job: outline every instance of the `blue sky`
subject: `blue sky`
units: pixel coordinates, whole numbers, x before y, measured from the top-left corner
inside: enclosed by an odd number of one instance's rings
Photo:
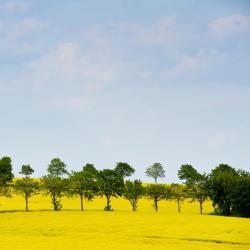
[[[126,161],[136,168],[135,177],[146,181],[150,180],[144,174],[145,168],[156,162],[161,162],[166,168],[165,182],[177,182],[177,171],[181,164],[189,163],[202,172],[207,172],[222,162],[227,163],[236,168],[250,170],[250,7],[249,1],[217,0],[206,1],[190,0],[183,1],[149,0],[65,1],[32,0],[14,1],[0,1],[0,110],[1,114],[0,145],[0,156],[8,155],[12,158],[16,176],[22,164],[30,164],[35,170],[36,176],[44,176],[49,161],[56,156],[64,160],[70,170],[80,169],[86,162],[94,163],[97,168],[112,168],[117,161]]]

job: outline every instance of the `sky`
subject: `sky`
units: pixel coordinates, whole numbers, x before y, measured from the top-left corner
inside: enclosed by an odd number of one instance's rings
[[[178,181],[177,172],[182,164],[192,164],[199,172],[208,172],[221,163],[226,163],[238,169],[250,170],[250,0],[212,0],[208,1],[192,0],[175,1],[165,0],[70,0],[53,1],[49,0],[0,0],[0,157],[7,155],[12,158],[14,172],[17,177],[22,164],[29,164],[35,169],[35,176],[43,176],[51,159],[59,156],[66,164],[69,170],[79,170],[87,163],[93,163],[98,169],[113,168],[118,161],[127,162],[137,169],[132,179],[138,178],[144,181],[151,181],[145,174],[145,169],[155,162],[160,162],[166,170],[166,177],[160,181],[169,183]]]

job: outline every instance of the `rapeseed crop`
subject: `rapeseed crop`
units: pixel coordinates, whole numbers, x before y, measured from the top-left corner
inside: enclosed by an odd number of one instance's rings
[[[20,197],[15,196],[11,199],[1,197],[0,230],[0,249],[7,250],[15,250],[19,249],[34,250],[51,249],[55,250],[68,249],[109,249],[113,250],[122,249],[147,249],[151,250],[166,249],[248,249],[250,248],[250,223],[249,219],[207,215],[213,210],[211,205],[208,201],[204,207],[204,215],[199,215],[199,207],[198,203],[190,203],[186,201],[182,206],[182,212],[178,214],[176,203],[171,201],[163,201],[159,202],[159,212],[155,212],[150,201],[145,199],[139,200],[138,212],[131,211],[131,207],[128,201],[121,198],[117,199],[112,199],[112,206],[115,210],[111,212],[102,211],[105,205],[105,199],[96,198],[93,202],[84,203],[84,212],[79,211],[80,204],[78,199],[62,199],[63,210],[58,212],[52,211],[49,198],[38,195],[30,199],[30,206],[31,212],[23,212],[24,208],[24,200]],[[2,212],[5,210],[9,210],[9,212]]]

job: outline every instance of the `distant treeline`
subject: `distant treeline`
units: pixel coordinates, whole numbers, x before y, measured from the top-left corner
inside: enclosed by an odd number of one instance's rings
[[[10,157],[3,157],[0,161],[0,196],[12,197],[13,193],[24,197],[25,203],[25,210],[28,211],[28,202],[30,197],[42,193],[50,197],[52,206],[55,211],[62,210],[62,204],[61,199],[63,196],[72,197],[79,197],[81,210],[84,210],[83,200],[91,201],[97,196],[106,198],[106,204],[104,210],[108,211],[112,211],[111,202],[111,198],[123,197],[129,201],[133,211],[137,211],[138,202],[142,197],[152,200],[155,211],[158,211],[158,203],[162,200],[175,200],[177,204],[177,208],[179,213],[181,212],[181,205],[185,199],[191,199],[191,202],[198,201],[201,215],[203,211],[203,204],[207,199],[211,199],[214,209],[214,213],[220,215],[250,217],[250,173],[243,170],[237,170],[226,164],[221,164],[213,169],[209,174],[203,173],[199,173],[193,166],[188,164],[182,165],[178,171],[178,178],[183,181],[183,184],[173,183],[169,185],[156,183],[158,179],[165,177],[165,168],[159,163],[155,163],[146,169],[145,174],[154,179],[154,184],[142,185],[141,180],[124,180],[135,172],[135,169],[127,163],[122,162],[118,162],[113,169],[109,169],[97,170],[93,164],[87,164],[79,171],[68,172],[66,165],[61,159],[57,158],[52,159],[47,169],[47,174],[39,179],[30,178],[34,171],[30,165],[22,165],[20,172],[24,177],[13,181],[14,176],[12,172],[12,162]]]

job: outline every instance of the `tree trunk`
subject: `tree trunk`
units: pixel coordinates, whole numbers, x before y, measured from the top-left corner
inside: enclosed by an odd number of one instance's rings
[[[28,212],[28,197],[25,197],[25,211]]]
[[[136,211],[137,210],[137,206],[136,202],[133,202],[133,211]]]
[[[84,196],[80,195],[81,209],[82,212],[83,210],[83,197]]]
[[[60,197],[58,194],[58,196],[55,194],[51,194],[52,201],[51,202],[53,206],[55,212],[56,211],[60,211],[62,208]]]
[[[203,205],[202,207],[203,202],[202,201],[198,202],[200,203],[200,214],[204,213],[203,212]]]
[[[156,197],[154,200],[154,205],[156,213],[158,210],[158,201]]]
[[[105,209],[107,211],[111,211],[111,204],[110,197],[111,196],[107,195],[106,196],[107,201]]]
[[[156,185],[157,181],[157,177],[154,177],[155,183]]]
[[[230,216],[231,214],[230,207],[231,207],[230,203],[227,203],[225,207],[225,214],[226,216]]]
[[[178,207],[178,213],[180,213],[181,212],[180,203],[179,199],[177,199]]]
[[[56,198],[55,195],[52,195],[52,202],[54,209],[54,211],[58,211],[57,210]]]

